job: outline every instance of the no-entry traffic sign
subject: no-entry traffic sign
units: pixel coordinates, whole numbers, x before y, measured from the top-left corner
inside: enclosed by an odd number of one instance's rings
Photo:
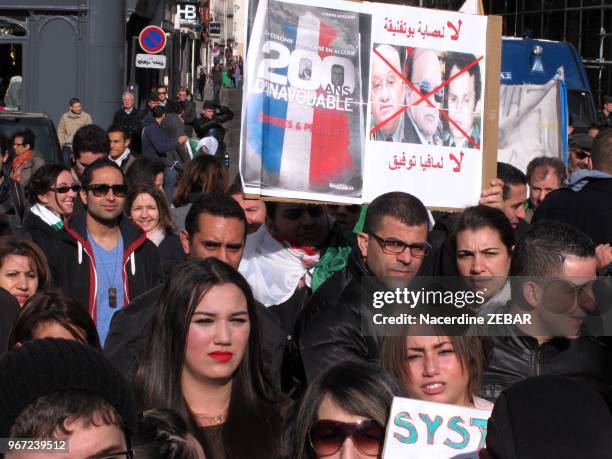
[[[163,50],[166,44],[166,37],[164,31],[160,27],[154,26],[146,26],[141,32],[139,36],[139,43],[142,49],[148,53],[157,53]]]

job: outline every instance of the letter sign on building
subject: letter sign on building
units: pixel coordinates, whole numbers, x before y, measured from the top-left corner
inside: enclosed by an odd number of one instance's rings
[[[177,2],[177,13],[180,27],[187,27],[194,28],[201,27],[201,21],[199,5],[198,3],[186,2]]]

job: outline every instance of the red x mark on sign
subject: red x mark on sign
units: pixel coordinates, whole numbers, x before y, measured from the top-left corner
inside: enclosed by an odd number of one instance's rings
[[[467,71],[482,60],[484,56],[480,56],[466,66],[458,72],[454,74],[426,94],[422,94],[419,89],[410,81],[397,69],[377,50],[373,48],[373,52],[401,78],[411,89],[417,93],[420,98],[411,105],[404,106],[370,130],[370,135],[375,133],[392,120],[401,114],[407,109],[418,105],[424,101],[432,108],[438,108],[428,99],[455,79]],[[439,110],[443,117],[451,124],[476,148],[480,148],[480,145],[453,120],[449,116],[445,110]]]

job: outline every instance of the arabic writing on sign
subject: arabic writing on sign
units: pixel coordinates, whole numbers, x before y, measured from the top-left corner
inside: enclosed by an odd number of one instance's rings
[[[417,161],[417,155],[412,155],[411,157],[407,157],[403,152],[400,158],[399,155],[394,155],[393,160],[389,162],[388,167],[391,170],[400,170],[404,169],[409,170],[420,167],[424,171],[431,169],[444,169],[444,156],[440,156],[436,159],[431,154],[423,155],[419,155]],[[461,150],[458,158],[454,153],[450,153],[448,156],[453,172],[457,173],[461,172],[461,167],[464,154]]]
[[[423,25],[422,21],[418,21],[418,28],[411,26],[405,21],[400,19],[395,21],[390,18],[385,18],[385,22],[384,29],[393,35],[400,34],[404,35],[408,38],[412,38],[420,35],[424,40],[426,37],[439,38],[443,39],[447,37],[454,41],[459,39],[462,23],[461,19],[456,20],[456,24],[451,21],[447,21],[446,24],[441,27],[436,28],[428,24]]]

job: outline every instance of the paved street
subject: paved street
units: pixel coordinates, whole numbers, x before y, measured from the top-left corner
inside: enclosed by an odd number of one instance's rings
[[[242,106],[242,89],[227,88],[223,87],[221,91],[220,99],[222,105],[226,105],[234,112],[234,119],[224,124],[227,131],[225,137],[225,141],[230,158],[229,177],[231,184],[238,172],[239,159],[240,137],[241,110]],[[205,99],[213,99],[213,87],[208,81],[205,90]],[[202,101],[196,100],[197,114],[201,113]]]

